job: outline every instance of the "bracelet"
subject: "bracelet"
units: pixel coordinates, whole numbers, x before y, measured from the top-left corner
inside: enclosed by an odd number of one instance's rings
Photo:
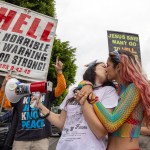
[[[89,85],[92,86],[93,89],[93,85],[91,84],[84,84],[83,86]]]
[[[88,85],[92,86],[93,89],[93,84],[91,82],[84,80],[82,81],[78,84],[79,89],[80,88],[81,88],[86,85]]]
[[[42,120],[43,119],[49,116],[50,114],[50,110],[47,114],[43,115],[42,113],[39,112],[41,111],[38,111],[39,116]],[[40,107],[39,110],[41,110]],[[42,114],[42,115],[41,116],[41,114]]]
[[[99,100],[97,96],[93,99],[89,99],[89,103],[92,104],[93,104],[98,101],[99,101]]]

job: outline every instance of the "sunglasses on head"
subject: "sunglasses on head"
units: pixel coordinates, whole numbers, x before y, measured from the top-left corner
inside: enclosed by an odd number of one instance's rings
[[[109,54],[113,55],[117,57],[116,58],[119,60],[120,63],[121,59],[119,52],[116,50],[115,50]]]

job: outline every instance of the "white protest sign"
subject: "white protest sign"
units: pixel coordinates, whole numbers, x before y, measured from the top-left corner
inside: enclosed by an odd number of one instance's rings
[[[14,72],[14,76],[20,79],[34,81],[46,80],[48,72],[48,70],[51,54],[57,24],[57,20],[48,16],[32,11],[28,9],[17,6],[4,2],[0,1],[0,75],[4,76],[10,71]]]

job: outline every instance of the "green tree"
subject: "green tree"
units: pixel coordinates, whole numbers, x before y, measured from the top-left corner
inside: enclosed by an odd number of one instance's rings
[[[40,13],[53,17],[55,16],[55,1],[53,0],[2,0],[7,2],[10,3],[26,8],[27,8]]]
[[[51,55],[52,55],[51,58],[49,69],[48,76],[48,80],[52,81],[54,86],[52,87],[55,87],[57,82],[56,79],[56,77],[55,68],[51,65],[55,63],[57,55],[58,57],[59,55],[59,59],[63,62],[63,73],[65,77],[67,85],[68,86],[75,82],[75,77],[74,79],[76,72],[77,66],[75,64],[75,54],[76,48],[73,48],[70,46],[68,41],[62,43],[60,39],[55,39],[54,42]],[[67,93],[67,91],[58,98],[56,100],[54,103],[55,105],[59,105],[62,101]]]
[[[59,56],[60,59],[63,63],[63,73],[64,75],[68,86],[75,82],[75,76],[77,68],[77,67],[75,64],[75,54],[76,48],[73,48],[70,46],[68,41],[63,42],[62,43],[60,39],[55,38],[52,50],[50,63],[49,67],[48,78],[52,83],[53,81],[53,87],[57,86],[56,85],[56,74],[54,68],[51,64],[54,64],[57,56]],[[9,3],[33,10],[34,11],[47,15],[53,17],[55,17],[56,13],[55,12],[55,0],[2,0]],[[59,98],[58,97],[54,103],[55,105],[59,105],[64,98],[67,93],[67,89],[65,93],[64,91],[64,95],[63,93]]]

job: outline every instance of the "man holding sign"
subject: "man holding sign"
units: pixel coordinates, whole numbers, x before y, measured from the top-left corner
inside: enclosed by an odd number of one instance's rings
[[[13,144],[13,150],[21,150],[19,149],[26,150],[30,150],[34,149],[39,150],[48,150],[49,146],[49,136],[50,138],[52,132],[51,130],[51,126],[48,121],[43,118],[40,118],[37,108],[32,108],[30,105],[31,95],[22,98],[18,103],[14,104],[13,103],[14,109],[14,114],[12,124],[12,128],[9,132],[9,136],[8,136],[6,141],[10,143],[14,133],[12,132],[15,132],[15,140]],[[65,79],[62,73],[62,66],[63,66],[62,62],[58,60],[58,57],[56,60],[56,64],[52,65],[54,66],[57,73],[57,86],[53,89],[51,93],[47,93],[46,95],[41,95],[40,100],[41,98],[42,103],[47,107],[49,107],[51,102],[54,101],[55,97],[59,97],[66,88],[66,84]],[[8,144],[7,142],[6,145]]]
[[[12,75],[18,79],[31,82],[34,81],[42,81],[47,79],[48,70],[53,43],[57,24],[57,20],[48,16],[17,6],[1,1],[0,4],[0,34],[1,32],[0,41],[1,44],[0,49],[0,75],[5,76],[9,71],[16,72]],[[15,104],[14,109],[14,115],[12,124],[12,127],[17,126],[13,148],[14,150],[18,150],[22,149],[27,150],[33,149],[40,150],[47,150],[49,146],[49,138],[51,134],[50,125],[44,119],[39,117],[38,109],[30,107],[30,102],[31,96],[24,96],[19,102]],[[54,66],[56,70],[57,74],[57,86],[52,92],[45,95],[41,95],[41,99],[43,104],[47,107],[49,107],[50,103],[64,91],[66,87],[66,83],[64,77],[62,73],[62,63],[57,59]],[[11,130],[9,135],[12,134]]]

